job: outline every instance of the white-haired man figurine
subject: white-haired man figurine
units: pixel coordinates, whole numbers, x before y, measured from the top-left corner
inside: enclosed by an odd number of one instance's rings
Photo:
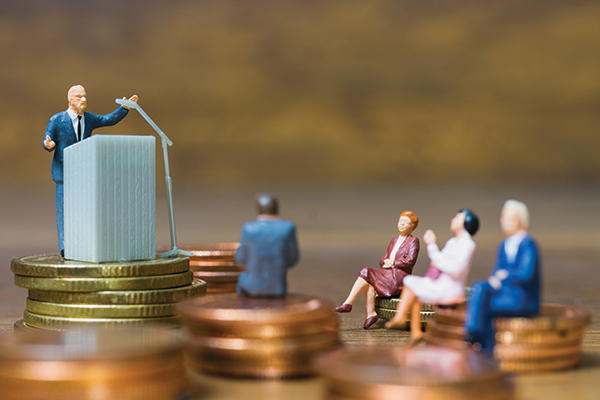
[[[526,317],[538,314],[540,309],[541,289],[541,278],[539,252],[536,244],[527,231],[529,219],[528,210],[524,203],[513,200],[509,200],[504,203],[500,219],[501,229],[507,238],[498,246],[496,264],[492,273],[486,281],[479,281],[475,282],[468,307],[466,321],[467,341],[480,344],[483,351],[492,352],[495,344],[495,332],[493,321],[494,317]]]

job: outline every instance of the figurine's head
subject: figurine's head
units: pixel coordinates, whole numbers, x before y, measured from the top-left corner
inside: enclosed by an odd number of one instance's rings
[[[511,236],[521,231],[527,230],[529,223],[529,214],[527,206],[523,203],[515,200],[509,200],[505,202],[502,210],[500,220],[501,228],[506,237]]]
[[[452,220],[450,228],[453,233],[458,234],[461,230],[465,229],[471,236],[475,235],[479,228],[479,220],[476,214],[472,211],[468,209],[461,209]]]
[[[68,99],[69,107],[78,114],[81,114],[87,106],[87,95],[84,87],[80,85],[75,85],[69,89],[68,94]]]
[[[278,216],[278,202],[275,196],[269,193],[258,193],[255,198],[257,209],[258,214],[261,215]]]
[[[398,222],[398,230],[402,236],[406,236],[410,234],[417,228],[419,221],[418,217],[413,212],[409,211],[405,211],[400,214]]]

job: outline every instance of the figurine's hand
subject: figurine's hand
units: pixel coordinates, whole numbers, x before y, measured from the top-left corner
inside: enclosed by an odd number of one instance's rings
[[[46,135],[46,137],[44,141],[44,145],[47,149],[51,149],[55,146],[55,142],[48,136],[50,135]]]
[[[429,228],[424,234],[423,239],[424,241],[427,245],[436,243],[437,238],[436,237],[435,233],[431,230]]]
[[[493,275],[501,281],[507,278],[509,274],[508,270],[504,269],[499,269],[501,270],[495,271],[497,272]]]
[[[137,95],[133,95],[129,100],[130,101],[136,102],[136,104],[138,100],[138,96]],[[124,106],[123,106],[124,108],[129,109],[130,109],[130,107]],[[123,97],[124,100],[126,100],[126,97]]]
[[[496,290],[500,290],[502,286],[501,280],[496,277],[495,275],[491,275],[487,280],[490,285],[491,286]]]
[[[387,259],[385,260],[384,261],[384,266],[383,264],[382,268],[392,268],[393,266],[393,261],[391,259]]]

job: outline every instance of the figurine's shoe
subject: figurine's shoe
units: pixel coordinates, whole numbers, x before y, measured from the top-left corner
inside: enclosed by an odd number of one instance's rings
[[[367,329],[371,326],[378,321],[378,316],[376,315],[366,319],[364,325],[363,324],[363,329]]]
[[[401,321],[394,319],[392,319],[385,324],[385,328],[392,329],[402,330],[406,330],[408,328],[408,324],[407,321]]]
[[[344,303],[343,305],[335,308],[335,311],[339,313],[348,313],[352,311],[352,304],[350,304]]]
[[[411,338],[407,344],[408,347],[414,347],[424,341],[424,337],[422,336],[418,337]]]

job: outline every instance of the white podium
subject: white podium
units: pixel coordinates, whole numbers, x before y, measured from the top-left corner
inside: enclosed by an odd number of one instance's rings
[[[64,234],[65,258],[82,261],[100,262],[142,260],[155,258],[155,217],[156,213],[155,194],[155,138],[151,136],[96,135],[64,149]]]

